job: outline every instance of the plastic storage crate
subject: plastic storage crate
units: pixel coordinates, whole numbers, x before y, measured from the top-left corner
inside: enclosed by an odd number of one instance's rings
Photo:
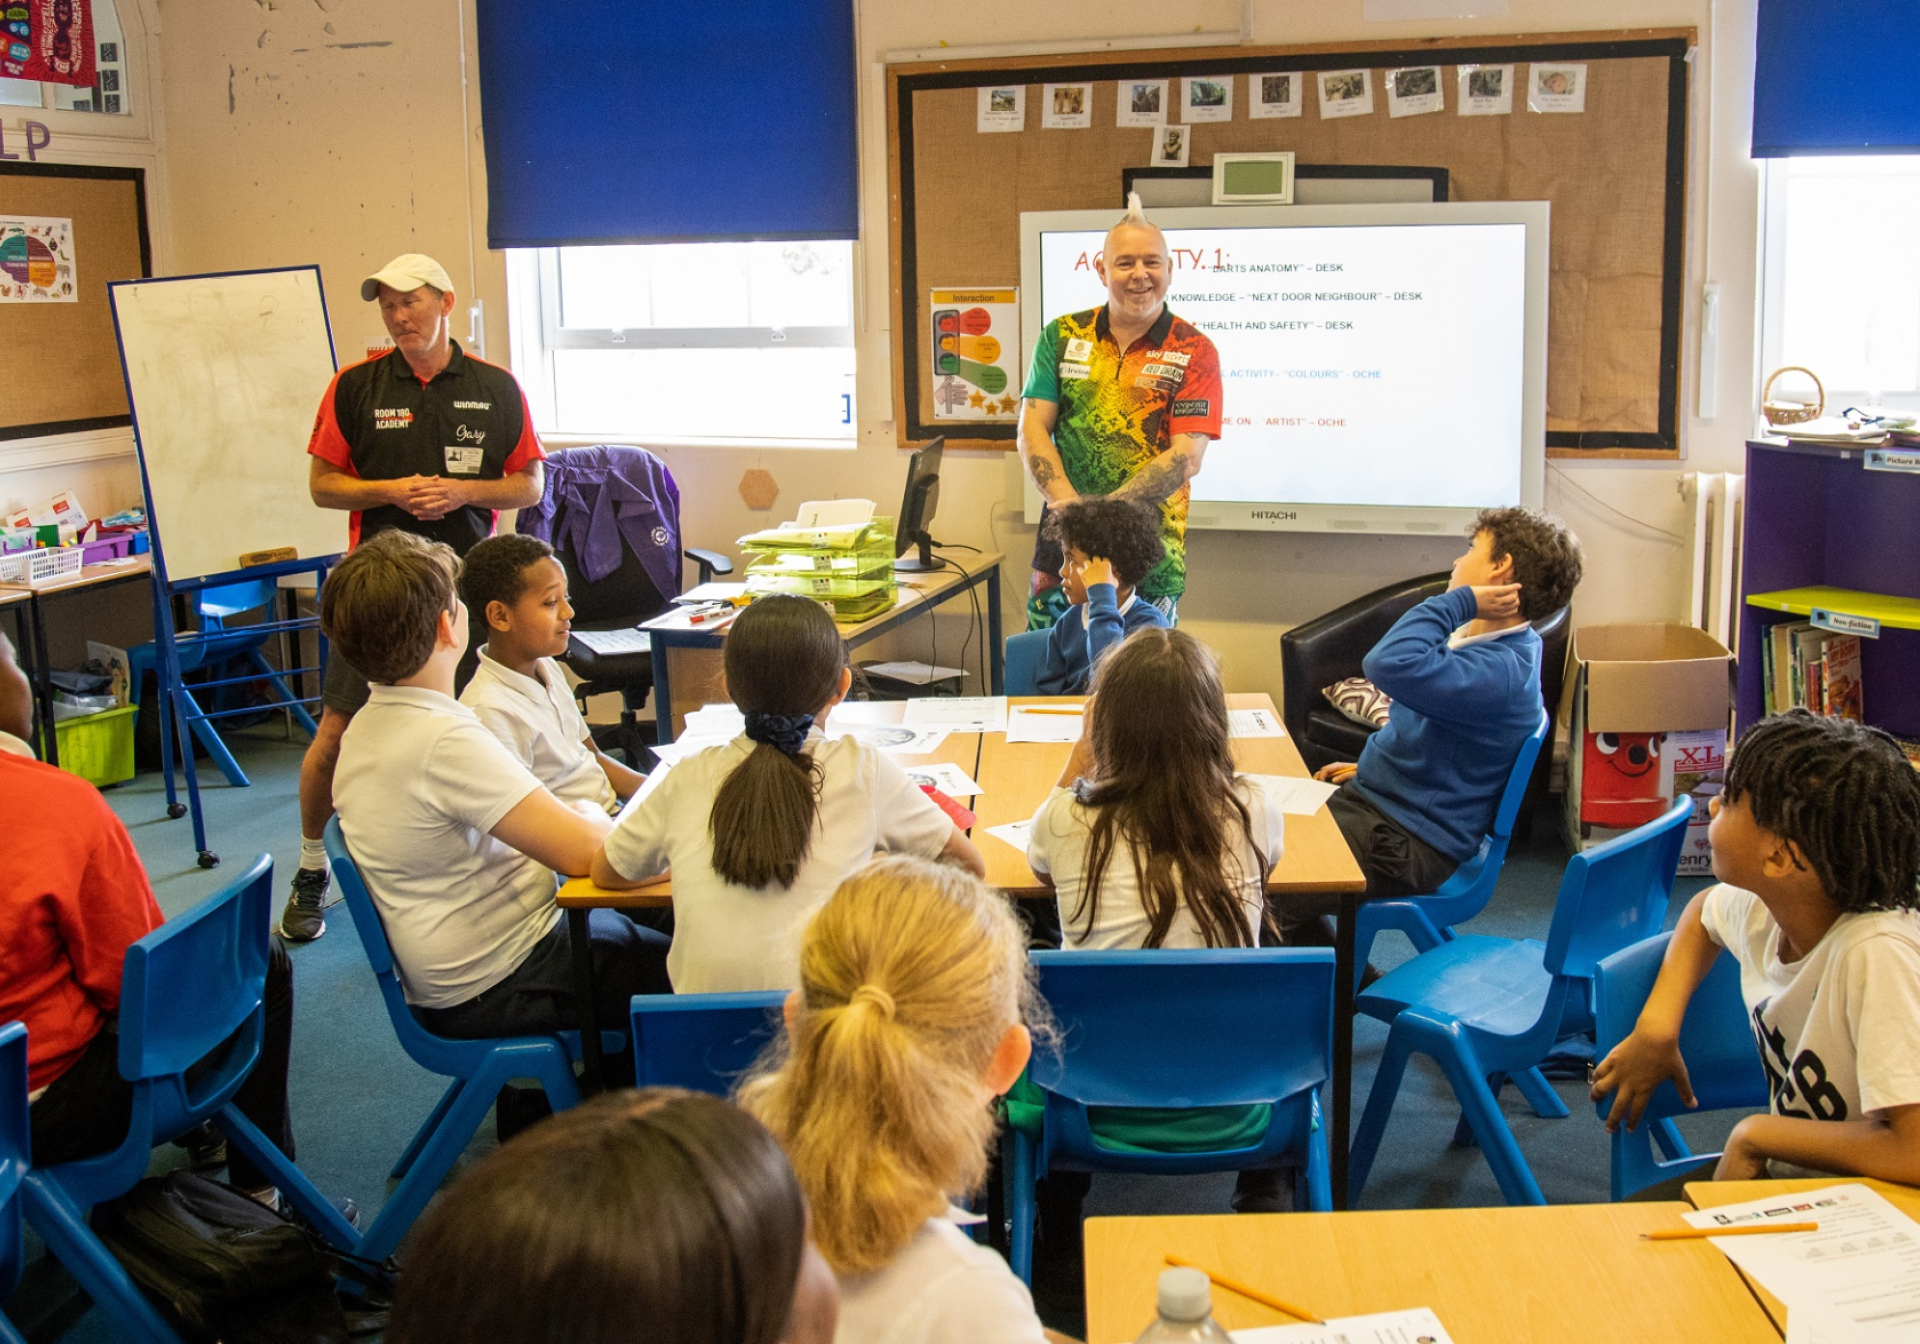
[[[83,550],[78,547],[50,547],[0,555],[0,584],[24,585],[38,587],[58,579],[78,574],[84,562]]]
[[[58,721],[56,731],[61,768],[102,787],[132,779],[135,774],[134,726],[138,706],[129,705]]]
[[[787,593],[815,597],[841,621],[865,620],[892,607],[897,600],[897,583],[894,570],[894,527],[892,519],[877,518],[863,528],[822,532],[760,533],[739,541],[746,561],[744,578],[749,594]]]

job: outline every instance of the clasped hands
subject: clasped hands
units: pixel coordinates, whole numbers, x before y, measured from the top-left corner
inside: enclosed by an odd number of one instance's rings
[[[449,478],[416,475],[387,482],[389,502],[424,521],[435,521],[472,501],[470,483]]]

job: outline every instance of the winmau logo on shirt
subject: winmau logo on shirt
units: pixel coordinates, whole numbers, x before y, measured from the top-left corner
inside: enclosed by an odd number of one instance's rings
[[[410,426],[413,415],[411,408],[378,408],[374,409],[375,429],[405,429]]]
[[[463,401],[455,400],[453,404],[454,409],[487,411],[491,409],[493,403],[478,401]]]

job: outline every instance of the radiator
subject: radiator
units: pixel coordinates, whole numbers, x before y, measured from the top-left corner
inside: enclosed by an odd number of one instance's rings
[[[1741,595],[1742,536],[1744,517],[1744,474],[1691,472],[1681,475],[1680,490],[1690,509],[1691,582],[1688,621],[1730,647],[1737,648]]]

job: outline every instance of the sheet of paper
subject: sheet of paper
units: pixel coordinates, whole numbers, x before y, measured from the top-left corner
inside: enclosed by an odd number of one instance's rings
[[[1027,852],[1029,836],[1032,826],[1031,819],[987,828],[987,833],[1010,845],[1023,853]]]
[[[673,599],[674,603],[680,605],[699,605],[723,601],[732,601],[745,595],[747,586],[744,582],[731,582],[713,581],[698,585]]]
[[[733,737],[744,731],[744,717],[734,705],[725,702],[705,705],[685,716],[685,727],[682,734]]]
[[[1304,1323],[1295,1325],[1256,1328],[1231,1332],[1230,1338],[1242,1344],[1453,1344],[1451,1337],[1430,1308],[1417,1309],[1332,1319],[1323,1324]]]
[[[1282,812],[1288,815],[1310,816],[1320,812],[1328,798],[1339,789],[1338,785],[1311,779],[1286,776],[1261,775],[1248,777],[1259,779],[1268,795],[1276,800]]]
[[[1284,725],[1277,713],[1268,709],[1254,708],[1250,709],[1229,709],[1230,736],[1235,738],[1276,737],[1286,737]]]
[[[1006,729],[1006,740],[1010,743],[1072,743],[1079,741],[1084,725],[1085,715],[1081,712],[1066,712],[1068,708],[1016,706],[1009,713]]]
[[[673,767],[674,762],[662,755],[660,764],[656,765],[647,775],[641,786],[623,803],[616,816],[623,817],[635,808],[663,782]]]
[[[863,670],[867,672],[914,684],[924,685],[934,681],[966,676],[964,669],[930,665],[923,662],[888,662],[868,665]]]
[[[906,764],[904,768],[910,780],[919,785],[930,785],[949,797],[958,800],[977,796],[982,792],[979,785],[957,766],[950,763]]]
[[[1006,696],[981,697],[936,697],[911,699],[907,701],[903,722],[911,726],[938,728],[963,732],[998,732],[1007,729],[1008,704]]]
[[[888,701],[862,701],[846,700],[836,706],[828,718],[827,731],[831,733],[837,728],[861,724],[879,724],[898,725],[904,722],[906,702],[898,700]]]
[[[737,610],[715,614],[711,608],[670,604],[665,611],[641,623],[639,628],[643,631],[660,629],[689,630],[705,633],[718,633],[726,628],[737,615]]]
[[[597,654],[610,655],[633,653],[644,653],[650,651],[650,641],[646,631],[634,628],[605,631],[575,630],[571,635]]]
[[[811,529],[844,526],[864,526],[872,520],[876,507],[873,501],[861,499],[838,499],[826,501],[810,501],[801,503],[791,526]]]
[[[1733,1263],[1784,1302],[1806,1337],[1877,1344],[1920,1339],[1920,1225],[1870,1188],[1859,1184],[1845,1184],[1799,1194],[1771,1196],[1746,1203],[1685,1213],[1688,1224],[1703,1228],[1765,1224],[1780,1221],[1815,1221],[1818,1232],[1715,1238],[1713,1242]]]
[[[881,751],[904,756],[926,755],[939,749],[948,735],[948,730],[899,724],[854,723],[842,725],[830,720],[826,731],[830,737],[851,736]]]

